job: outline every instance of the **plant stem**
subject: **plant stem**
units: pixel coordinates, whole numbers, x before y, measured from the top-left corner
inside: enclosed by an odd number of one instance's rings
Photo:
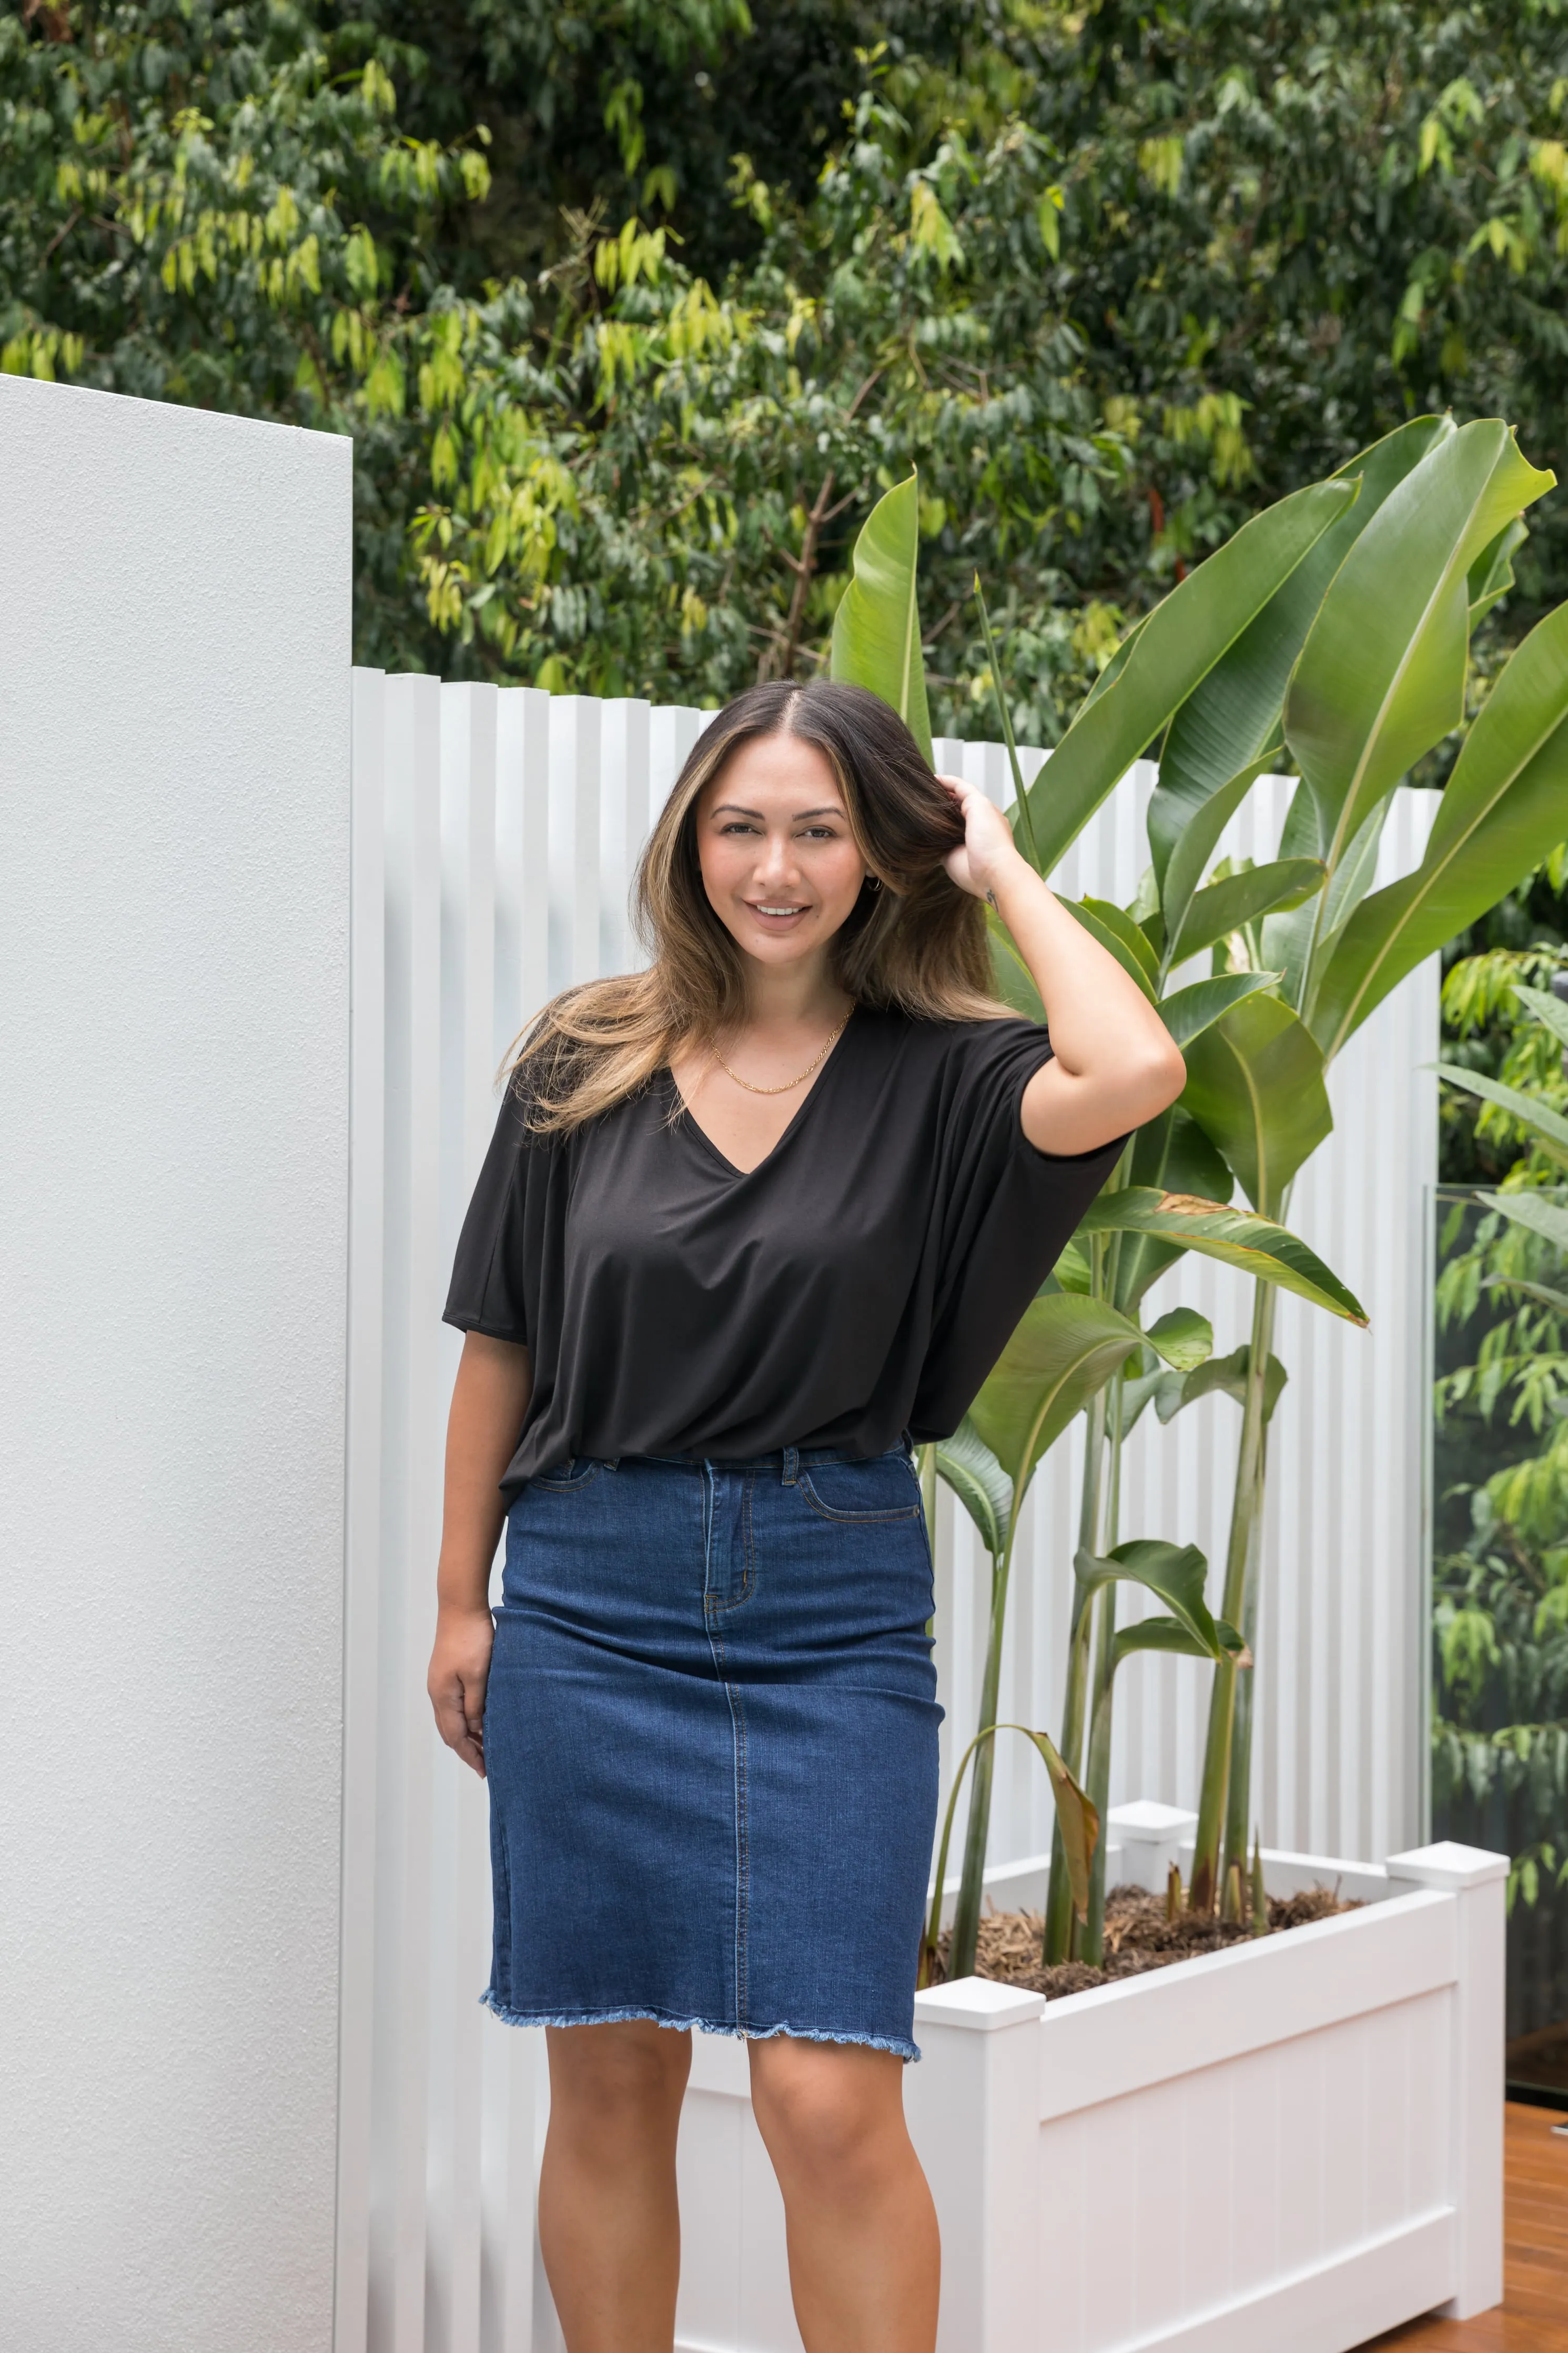
[[[1027,846],[1026,853],[1037,871],[1041,871],[1027,794],[1024,786],[999,662],[978,571],[974,573],[973,590],[979,607],[984,640],[999,712],[1005,744],[1008,754],[1019,812]]]
[[[982,1741],[974,1758],[961,1885],[955,1909],[948,1975],[952,1978],[973,1975],[983,1896],[983,1880],[988,1837],[995,1742],[994,1737],[1012,1544],[1012,1532],[1002,1556],[993,1557],[992,1603],[987,1650],[976,1736]]]
[[[1103,1829],[1109,1804],[1117,1588],[1112,1580],[1100,1588],[1097,1616],[1094,1694],[1085,1789],[1103,1825],[1090,1864],[1088,1916],[1078,1940],[1081,1957],[1097,1964],[1102,1953],[1106,1873],[1106,1840]],[[1105,1512],[1104,1546],[1109,1552],[1119,1540],[1121,1476],[1123,1433],[1124,1374],[1119,1371],[1112,1380],[1110,1419],[1110,1475]]]
[[[1252,1617],[1256,1615],[1267,1427],[1265,1416],[1268,1371],[1275,1311],[1275,1286],[1259,1281],[1255,1291],[1247,1377],[1220,1614],[1251,1640],[1245,1620],[1250,1597]],[[1236,1661],[1228,1657],[1215,1667],[1212,1688],[1195,1848],[1189,1899],[1193,1911],[1213,1913],[1219,1894],[1222,1838],[1229,1819],[1237,1708]]]
[[[1089,1592],[1075,1576],[1072,1598],[1060,1752],[1069,1772],[1082,1784],[1084,1743],[1088,1715],[1089,1642],[1092,1620]],[[1099,1551],[1100,1503],[1107,1418],[1106,1392],[1101,1388],[1091,1399],[1086,1410],[1086,1445],[1078,1548],[1094,1555]],[[1043,1954],[1047,1966],[1068,1958],[1073,1931],[1072,1903],[1060,1829],[1058,1822],[1053,1829]]]

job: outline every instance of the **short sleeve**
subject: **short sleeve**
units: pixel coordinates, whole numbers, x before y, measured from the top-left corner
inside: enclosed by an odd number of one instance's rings
[[[530,1301],[535,1294],[538,1232],[549,1164],[554,1156],[549,1141],[530,1134],[523,1103],[514,1082],[509,1084],[461,1229],[443,1320],[459,1329],[528,1345],[533,1324]]]
[[[1056,1155],[1033,1146],[1021,1127],[1021,1102],[1029,1079],[1052,1055],[1045,1027],[1012,1017],[956,1029],[950,1050],[935,1208],[938,1276],[931,1335],[911,1428],[919,1438],[949,1434],[956,1427],[1088,1208],[1115,1167],[1127,1140],[1123,1135],[1080,1155]]]

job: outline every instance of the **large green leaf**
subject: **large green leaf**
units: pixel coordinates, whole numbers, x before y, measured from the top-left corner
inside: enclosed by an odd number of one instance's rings
[[[1368,1320],[1358,1301],[1304,1242],[1271,1219],[1221,1203],[1142,1187],[1129,1187],[1099,1197],[1079,1225],[1079,1236],[1114,1232],[1158,1235],[1178,1240],[1181,1247],[1238,1267],[1362,1325]]]
[[[1152,1002],[1154,998],[1156,961],[1144,933],[1120,909],[1099,900],[1077,902],[1063,896],[1058,902],[1124,969]]]
[[[1178,1047],[1184,1048],[1245,997],[1275,986],[1279,976],[1276,972],[1247,972],[1215,975],[1176,991],[1160,1002],[1158,1008],[1168,1031]]]
[[[1343,930],[1374,879],[1381,839],[1392,796],[1375,805],[1335,867],[1319,901],[1313,896],[1293,909],[1267,915],[1260,941],[1265,961],[1281,972],[1280,995],[1299,1012],[1310,997],[1312,978],[1325,968]],[[1308,839],[1316,842],[1318,816],[1307,787],[1303,784],[1293,799],[1285,831],[1289,837],[1304,817]]]
[[[1283,756],[1283,744],[1278,742],[1217,787],[1205,803],[1192,810],[1175,840],[1165,839],[1160,845],[1166,853],[1163,875],[1158,885],[1165,968],[1174,961],[1173,945],[1180,939],[1190,907],[1230,816],[1238,808],[1254,783]],[[1154,843],[1154,808],[1161,797],[1157,792],[1151,803],[1150,829],[1152,847]]]
[[[970,1420],[1021,1493],[1039,1458],[1086,1403],[1144,1343],[1137,1324],[1105,1302],[1065,1292],[1034,1299],[970,1409]]]
[[[1235,1187],[1232,1173],[1195,1122],[1177,1105],[1140,1129],[1133,1144],[1130,1182],[1135,1186],[1226,1203]],[[1114,1293],[1115,1304],[1132,1314],[1156,1278],[1182,1255],[1182,1247],[1174,1241],[1146,1232],[1124,1233],[1116,1267]]]
[[[1202,889],[1192,898],[1169,964],[1173,966],[1275,910],[1294,908],[1319,892],[1326,873],[1321,860],[1291,858],[1244,869]]]
[[[1412,420],[1345,463],[1333,480],[1357,485],[1353,503],[1333,520],[1300,565],[1174,714],[1163,746],[1159,784],[1150,807],[1147,828],[1168,924],[1174,923],[1208,861],[1225,822],[1254,779],[1276,760],[1283,700],[1291,672],[1329,586],[1353,543],[1398,482],[1454,427],[1447,417],[1429,416]],[[1309,855],[1318,850],[1316,839],[1303,846]]]
[[[1179,1306],[1166,1312],[1149,1326],[1145,1336],[1148,1343],[1170,1367],[1184,1376],[1203,1366],[1213,1353],[1213,1329],[1209,1320],[1192,1308]]]
[[[921,653],[918,598],[919,525],[918,476],[914,473],[879,499],[858,535],[852,557],[852,576],[834,616],[829,675],[868,689],[890,705],[905,722],[926,762],[931,761],[931,741]]]
[[[1000,915],[987,904],[985,916],[991,955],[993,984],[998,997],[1021,1017],[1041,1024],[1046,1019],[1043,1004],[1035,980]]]
[[[1225,1358],[1211,1357],[1184,1376],[1162,1376],[1153,1398],[1160,1420],[1167,1423],[1176,1412],[1208,1394],[1223,1393],[1244,1406],[1251,1362],[1250,1346],[1244,1343]],[[1264,1420],[1270,1420],[1289,1376],[1278,1357],[1269,1354],[1264,1382]]]
[[[1013,1482],[967,1415],[950,1437],[937,1443],[937,1469],[973,1519],[987,1552],[994,1558],[1005,1551],[1011,1525],[1014,1496]]]
[[[1556,1146],[1552,1156],[1562,1162],[1568,1150],[1568,1120],[1542,1101],[1497,1081],[1458,1066],[1440,1062],[1435,1066],[1440,1079],[1495,1104],[1534,1130],[1549,1147]]]
[[[1529,533],[1521,519],[1515,518],[1499,533],[1473,563],[1467,583],[1469,619],[1472,631],[1479,619],[1514,586],[1513,555]]]
[[[1290,1178],[1332,1128],[1332,1117],[1322,1076],[1322,1056],[1312,1036],[1286,1004],[1274,996],[1252,995],[1192,1042],[1186,1052],[1188,1078],[1181,1101],[1226,1160],[1256,1209],[1266,1211],[1280,1201]]]
[[[1468,574],[1479,554],[1521,510],[1551,487],[1554,477],[1531,468],[1518,452],[1510,428],[1493,418],[1478,420],[1436,444],[1393,490],[1353,543],[1321,606],[1293,674],[1285,704],[1285,735],[1317,804],[1321,850],[1331,870],[1373,807],[1423,754],[1462,721],[1468,638]]]
[[[1205,1598],[1208,1565],[1205,1555],[1195,1545],[1179,1547],[1163,1540],[1139,1539],[1119,1545],[1101,1556],[1081,1549],[1075,1556],[1075,1575],[1086,1590],[1092,1591],[1111,1581],[1135,1583],[1162,1600],[1189,1637],[1202,1646],[1203,1654],[1217,1658],[1225,1648]]]
[[[1029,803],[1043,872],[1047,874],[1129,767],[1153,741],[1177,709],[1355,495],[1345,484],[1309,485],[1253,519],[1203,563],[1147,617],[1114,682],[1089,698],[1029,790]]]
[[[1417,871],[1364,899],[1350,920],[1320,982],[1307,1018],[1329,1060],[1395,985],[1422,961],[1467,927],[1563,837],[1568,776],[1568,605],[1547,616],[1521,644],[1499,676],[1470,729],[1441,799],[1425,855]]]
[[[1110,1662],[1112,1673],[1127,1656],[1141,1652],[1169,1654],[1215,1661],[1228,1653],[1239,1652],[1243,1647],[1240,1636],[1223,1620],[1215,1621],[1215,1641],[1210,1646],[1173,1618],[1153,1617],[1117,1630],[1110,1644]]]

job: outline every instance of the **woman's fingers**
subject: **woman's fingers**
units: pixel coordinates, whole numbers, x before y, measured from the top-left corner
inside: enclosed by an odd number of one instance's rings
[[[483,1695],[482,1685],[477,1695],[460,1683],[454,1683],[446,1692],[431,1694],[437,1728],[442,1740],[482,1778],[485,1770],[482,1741]]]
[[[479,1775],[484,1776],[483,1733],[484,1703],[493,1640],[493,1622],[488,1610],[440,1613],[426,1687],[441,1739]]]

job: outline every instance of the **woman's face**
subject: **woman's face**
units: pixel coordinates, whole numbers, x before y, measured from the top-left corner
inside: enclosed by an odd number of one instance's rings
[[[696,822],[702,878],[710,902],[743,951],[765,965],[791,964],[824,947],[856,904],[868,870],[852,834],[842,794],[828,759],[816,748],[786,732],[750,739],[737,749],[699,796]]]

